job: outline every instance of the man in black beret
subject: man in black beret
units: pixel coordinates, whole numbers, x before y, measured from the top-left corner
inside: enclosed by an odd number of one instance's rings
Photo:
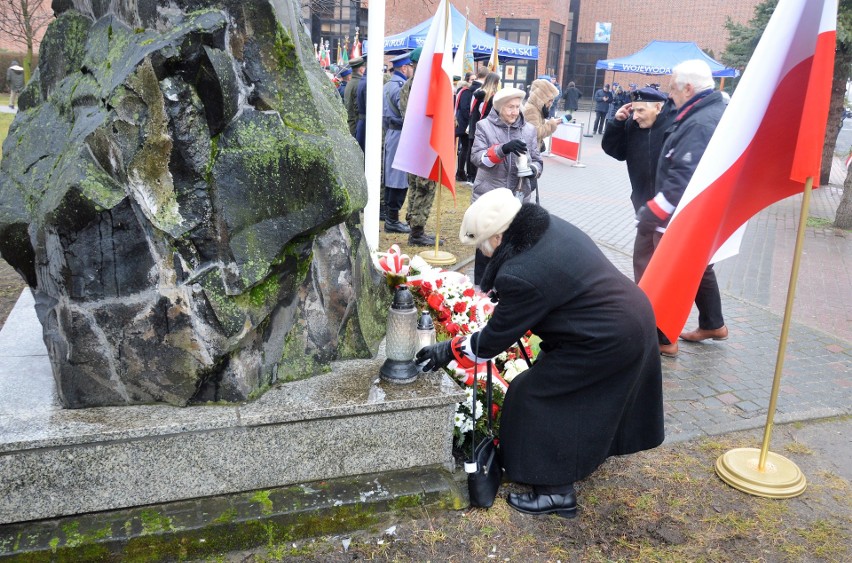
[[[669,102],[666,94],[650,87],[631,92],[631,101],[621,106],[616,112],[613,119],[607,123],[602,142],[603,151],[619,161],[626,161],[632,189],[631,200],[636,212],[655,195],[656,171],[666,131],[675,118],[674,105]],[[638,283],[647,266],[654,251],[654,233],[641,233],[637,231],[633,253],[634,280]],[[660,351],[665,356],[674,356],[677,352],[677,343],[672,343],[660,333]]]

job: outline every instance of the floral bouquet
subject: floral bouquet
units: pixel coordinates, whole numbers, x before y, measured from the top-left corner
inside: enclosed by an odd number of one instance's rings
[[[445,340],[460,335],[470,335],[482,329],[493,313],[495,305],[488,296],[475,288],[469,277],[461,273],[433,267],[419,256],[411,258],[400,252],[398,245],[393,245],[387,252],[375,254],[375,262],[378,268],[385,273],[388,284],[392,288],[405,282],[412,291],[418,310],[429,312],[435,325],[438,340]],[[455,448],[462,449],[469,445],[474,431],[479,435],[484,435],[487,427],[487,420],[483,413],[487,370],[487,363],[478,364],[473,368],[461,369],[452,361],[446,371],[466,388],[466,400],[458,403],[454,423]],[[529,367],[517,345],[494,358],[492,374],[492,425],[497,431],[504,397],[512,380]],[[529,358],[534,358],[537,351],[537,338],[528,333],[520,340]],[[476,415],[475,420],[471,408],[472,388],[474,382],[478,385]]]

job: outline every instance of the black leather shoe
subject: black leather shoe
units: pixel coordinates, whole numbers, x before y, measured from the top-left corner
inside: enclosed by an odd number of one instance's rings
[[[551,514],[554,513],[564,518],[575,518],[577,510],[576,501],[576,493],[572,492],[564,495],[559,494],[509,493],[507,501],[511,507],[523,513],[535,515]]]
[[[384,229],[388,233],[403,233],[408,234],[411,230],[409,225],[398,220],[386,219]]]

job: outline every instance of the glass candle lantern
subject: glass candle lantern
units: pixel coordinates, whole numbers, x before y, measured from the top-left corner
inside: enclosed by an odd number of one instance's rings
[[[380,370],[380,376],[382,380],[395,383],[412,383],[420,372],[413,359],[418,349],[417,330],[417,311],[415,307],[413,296],[405,284],[397,286],[388,315],[386,338],[386,359]]]

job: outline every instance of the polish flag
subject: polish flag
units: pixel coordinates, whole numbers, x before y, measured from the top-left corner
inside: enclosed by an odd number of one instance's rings
[[[580,143],[582,138],[582,126],[573,124],[563,124],[559,125],[552,137],[551,146],[551,152],[556,155],[576,161],[579,160]]]
[[[442,0],[430,26],[417,67],[412,86],[398,147],[392,167],[441,183],[447,187],[455,197],[454,187],[456,168],[454,105],[452,82],[453,63],[451,22],[447,0]]]
[[[837,0],[780,0],[729,104],[639,284],[653,304],[659,329],[674,341],[682,331],[692,306],[702,274],[707,264],[736,254],[747,220],[761,210],[782,199],[802,192],[807,178],[818,184],[833,73],[836,27]]]

